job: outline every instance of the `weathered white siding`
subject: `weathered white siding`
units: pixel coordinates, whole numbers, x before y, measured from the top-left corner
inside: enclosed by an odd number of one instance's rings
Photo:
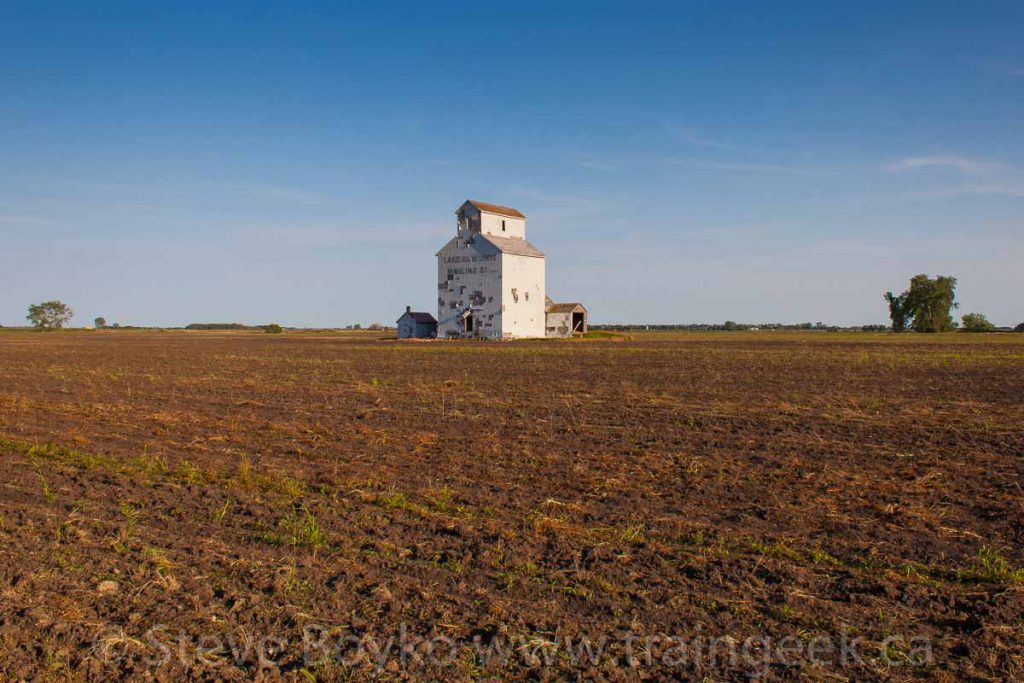
[[[457,235],[438,252],[438,336],[442,338],[472,336],[496,339],[536,337],[545,337],[545,259],[542,252],[525,241],[525,219],[479,209],[467,201],[457,212]],[[468,309],[473,317],[473,331],[467,331],[464,317]],[[509,210],[491,205],[493,209]]]
[[[545,259],[540,257],[525,256],[506,253],[501,256],[502,268],[502,333],[504,337],[545,337]]]
[[[572,312],[552,312],[546,314],[546,332],[548,337],[568,337],[572,329]]]
[[[501,253],[483,239],[474,239],[471,244],[461,239],[453,239],[438,254],[438,337],[464,336],[464,324],[460,316],[469,307],[473,308],[475,337],[502,338],[501,291]]]
[[[576,303],[556,303],[548,300],[546,307],[546,331],[548,337],[567,337],[576,333],[586,334],[588,327],[588,312],[582,304]]]
[[[483,212],[481,215],[481,231],[485,234],[492,234],[501,237],[525,239],[525,219],[510,217]]]
[[[525,239],[525,218],[509,216],[484,211],[482,212],[473,205],[467,202],[460,209],[461,215],[458,222],[458,231],[460,235],[466,232],[477,232],[485,234],[490,234],[501,237]]]

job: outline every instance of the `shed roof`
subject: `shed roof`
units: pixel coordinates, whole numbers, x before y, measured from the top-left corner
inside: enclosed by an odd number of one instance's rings
[[[586,313],[585,307],[580,303],[555,303],[550,301],[546,303],[545,312],[550,313],[568,313],[575,312],[579,309]]]
[[[400,320],[406,316],[411,316],[416,323],[436,324],[437,320],[430,313],[424,312],[419,312],[407,311],[398,319]]]
[[[545,254],[536,247],[524,239],[518,238],[509,238],[499,237],[488,234],[481,234],[474,237],[483,239],[490,243],[496,248],[503,253],[528,256],[541,258],[545,258]]]
[[[468,200],[464,203],[468,203],[476,207],[479,211],[490,213],[525,219],[525,215],[516,209],[499,205],[484,202],[476,200]]]

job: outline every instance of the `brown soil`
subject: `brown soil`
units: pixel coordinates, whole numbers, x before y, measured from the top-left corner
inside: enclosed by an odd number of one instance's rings
[[[626,340],[501,343],[399,343],[363,335],[114,333],[0,333],[0,680],[253,680],[668,680],[1022,680],[1024,663],[1024,350],[1020,335],[649,334]],[[571,651],[585,637],[599,651],[591,658]]]

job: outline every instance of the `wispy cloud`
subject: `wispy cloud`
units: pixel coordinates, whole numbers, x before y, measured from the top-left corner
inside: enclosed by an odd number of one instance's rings
[[[249,193],[253,193],[272,200],[277,201],[307,205],[323,204],[329,198],[317,193],[303,189],[286,186],[255,183],[234,183],[229,185],[238,190]]]
[[[914,193],[910,195],[928,199],[961,197],[983,195],[992,195],[1012,197],[1024,197],[1024,182],[1015,184],[1010,182],[993,182],[991,183],[967,184],[951,187],[945,187]]]
[[[993,172],[1003,167],[1000,163],[990,161],[973,159],[955,155],[934,155],[930,156],[909,157],[898,160],[885,166],[888,171],[906,171],[927,168],[948,168],[971,175],[978,175]]]
[[[666,122],[663,127],[674,137],[686,143],[697,147],[708,148],[731,151],[736,151],[742,149],[738,145],[708,136],[700,131],[670,122]]]
[[[498,196],[505,196],[509,198],[508,204],[524,210],[529,219],[534,221],[535,226],[538,222],[553,224],[559,221],[567,221],[606,215],[609,208],[606,201],[578,195],[566,194],[556,191],[520,185],[510,185],[499,191]]]
[[[1024,197],[1024,176],[1019,169],[1003,163],[989,160],[974,159],[955,155],[936,155],[932,156],[908,157],[884,166],[887,170],[900,172],[931,168],[946,168],[970,177],[972,180],[956,186],[932,188],[914,194],[927,198],[942,198],[984,195],[996,195],[1012,197]]]
[[[1013,185],[1009,184],[988,184],[984,185],[968,186],[964,188],[974,194],[991,194],[1004,195],[1016,197],[1024,197],[1024,184]]]
[[[44,217],[20,215],[10,215],[0,214],[0,225],[27,226],[52,226],[61,225],[58,221],[52,220]]]
[[[582,160],[578,162],[579,166],[592,170],[609,171],[616,170],[616,167],[608,163],[593,159],[586,160]]]
[[[240,239],[261,241],[276,244],[289,248],[329,248],[354,247],[367,245],[408,246],[426,241],[432,244],[440,240],[449,232],[436,223],[403,223],[403,230],[394,230],[394,226],[355,222],[329,221],[300,224],[276,223],[239,223],[231,228],[230,233]]]
[[[696,146],[727,150],[733,150],[740,149],[735,145],[710,138],[693,132],[684,135],[684,139],[689,143]]]
[[[165,202],[177,205],[182,203],[182,198],[187,196],[189,204],[194,205],[203,200],[213,198],[219,201],[240,196],[264,202],[274,202],[286,205],[299,205],[310,206],[336,203],[335,197],[292,185],[243,180],[234,181],[199,177],[170,177],[160,182],[145,184],[98,182],[86,181],[79,184],[79,189],[88,191],[92,196],[105,195],[116,197],[126,197],[137,203],[145,200],[155,206]]]
[[[769,175],[816,176],[834,176],[838,173],[832,170],[810,167],[774,164],[752,163],[718,162],[695,162],[675,159],[671,163],[678,166],[728,172]]]
[[[1003,61],[987,59],[975,59],[971,61],[988,71],[1006,76],[1015,77],[1020,77],[1024,76],[1024,67],[1019,64],[1009,63]]]

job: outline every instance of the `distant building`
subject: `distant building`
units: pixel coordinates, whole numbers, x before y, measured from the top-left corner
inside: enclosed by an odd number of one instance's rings
[[[546,298],[546,337],[567,337],[573,334],[583,334],[587,333],[588,317],[586,308],[581,303],[554,303],[550,298]]]
[[[436,254],[438,261],[438,313],[435,334],[445,338],[461,338],[470,337],[503,339],[570,336],[587,332],[588,311],[581,303],[554,303],[546,296],[545,281],[546,256],[525,238],[526,217],[517,209],[468,199],[456,210],[457,234]]]
[[[515,209],[467,199],[457,210],[457,234],[438,253],[438,334],[443,337],[479,337],[497,339],[545,337],[545,254],[525,239],[525,215]]]
[[[397,331],[399,339],[414,338],[436,338],[438,322],[431,314],[424,312],[415,312],[411,311],[411,307],[407,306],[405,312],[397,321]]]

